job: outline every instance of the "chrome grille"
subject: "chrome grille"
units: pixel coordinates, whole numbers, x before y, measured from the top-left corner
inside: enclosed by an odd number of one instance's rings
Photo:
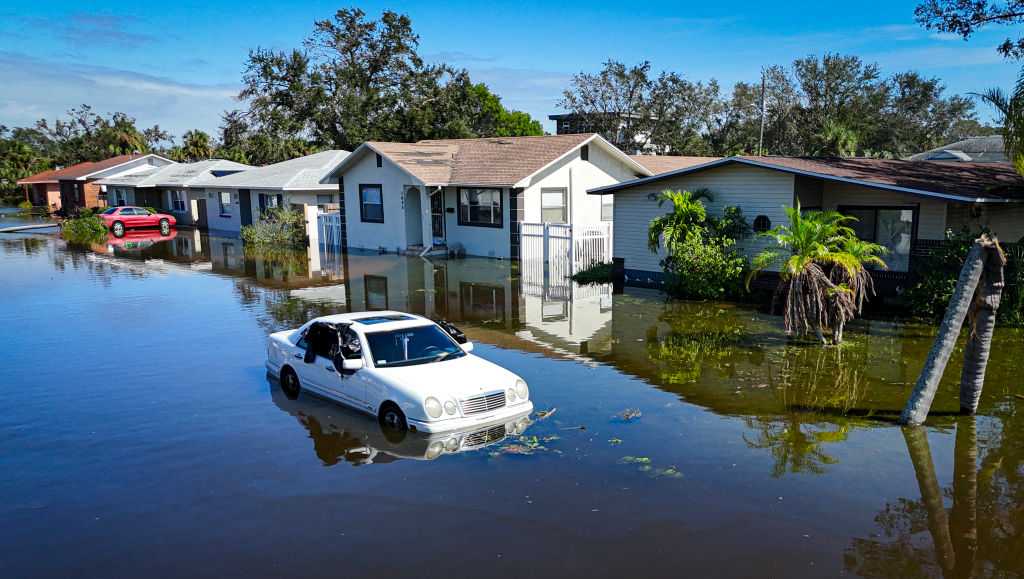
[[[495,442],[506,438],[506,429],[504,424],[499,425],[471,433],[465,436],[463,440],[463,448],[470,448]]]
[[[498,391],[461,400],[462,411],[464,415],[471,415],[488,412],[506,406],[506,400],[504,391]]]

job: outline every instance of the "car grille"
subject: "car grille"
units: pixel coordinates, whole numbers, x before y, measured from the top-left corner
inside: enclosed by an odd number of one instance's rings
[[[472,397],[461,401],[462,409],[464,415],[473,415],[487,412],[506,406],[506,400],[505,393],[501,391]]]
[[[506,438],[506,429],[504,424],[492,427],[471,433],[465,436],[462,443],[463,448],[471,448],[495,442]]]

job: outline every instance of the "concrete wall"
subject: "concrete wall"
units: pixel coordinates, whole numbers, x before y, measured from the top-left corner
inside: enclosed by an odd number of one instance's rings
[[[756,167],[734,164],[651,183],[638,185],[615,193],[613,256],[625,258],[625,269],[661,273],[660,261],[662,253],[654,254],[647,249],[647,230],[652,219],[669,211],[669,206],[659,206],[656,197],[663,190],[685,190],[708,189],[716,196],[712,202],[705,202],[710,214],[720,214],[726,205],[740,206],[751,225],[757,216],[764,215],[769,218],[772,226],[786,222],[785,208],[794,203],[794,175]],[[740,241],[740,248],[750,256],[772,245],[769,240],[753,237]]]

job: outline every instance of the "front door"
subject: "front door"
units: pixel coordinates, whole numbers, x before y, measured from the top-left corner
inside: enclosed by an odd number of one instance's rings
[[[432,229],[432,234],[435,239],[444,240],[445,238],[444,198],[444,189],[439,189],[430,196]]]
[[[241,225],[252,225],[253,221],[252,217],[251,197],[249,189],[241,189],[238,191],[240,214],[240,221]]]
[[[197,217],[196,224],[197,228],[204,230],[208,228],[207,201],[206,196],[195,199]]]

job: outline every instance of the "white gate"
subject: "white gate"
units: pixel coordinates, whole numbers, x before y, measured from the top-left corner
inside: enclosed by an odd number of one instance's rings
[[[320,244],[326,247],[340,247],[341,243],[341,216],[340,212],[322,212],[318,214],[318,227]]]
[[[524,286],[545,287],[545,273],[553,280],[565,280],[577,272],[596,264],[610,262],[612,254],[612,229],[610,223],[574,227],[566,224],[542,223],[521,223],[521,269]]]

